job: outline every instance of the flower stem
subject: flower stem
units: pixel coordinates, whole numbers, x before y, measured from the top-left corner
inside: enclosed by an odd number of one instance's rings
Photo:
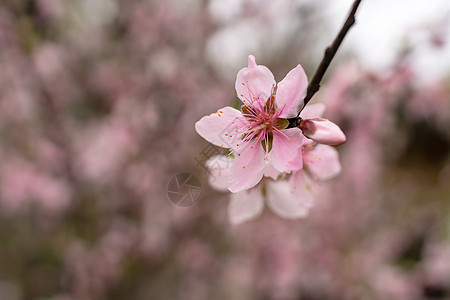
[[[304,100],[304,105],[302,109],[298,112],[297,119],[301,112],[306,105],[311,99],[316,92],[320,89],[320,83],[324,75],[336,53],[342,42],[349,30],[355,23],[355,15],[358,8],[362,0],[355,0],[353,4],[352,8],[343,26],[336,37],[331,45],[326,48],[325,52],[321,62],[308,86],[307,90],[307,94]]]

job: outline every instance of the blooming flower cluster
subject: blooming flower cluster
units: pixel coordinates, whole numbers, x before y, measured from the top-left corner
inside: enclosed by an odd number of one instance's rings
[[[312,180],[323,180],[335,176],[341,169],[336,150],[328,145],[338,145],[345,141],[345,135],[337,125],[321,117],[325,107],[321,104],[314,104],[303,108],[308,82],[303,68],[299,65],[290,71],[283,80],[276,85],[273,74],[266,66],[257,65],[253,56],[249,56],[248,66],[239,71],[235,85],[237,96],[242,102],[241,111],[227,106],[208,116],[203,117],[195,125],[196,131],[204,138],[215,145],[229,149],[227,157],[214,156],[208,162],[211,173],[211,184],[218,189],[227,189],[233,193],[229,208],[229,215],[232,223],[239,223],[257,216],[263,211],[265,195],[269,207],[276,213],[285,218],[296,218],[305,216],[312,204]],[[299,127],[291,125],[301,109]]]

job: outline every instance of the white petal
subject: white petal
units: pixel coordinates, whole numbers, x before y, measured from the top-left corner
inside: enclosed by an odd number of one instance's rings
[[[284,218],[292,219],[301,218],[307,216],[312,202],[312,194],[308,192],[309,193],[299,193],[296,189],[296,191],[291,190],[290,186],[288,181],[272,181],[267,183],[267,203],[273,212]]]
[[[269,177],[275,180],[276,180],[281,173],[274,168],[271,164],[267,164],[265,168],[264,169],[264,176]]]
[[[220,191],[228,191],[228,186],[230,171],[231,166],[233,162],[233,159],[227,156],[221,155],[216,155],[207,160],[206,165],[209,169],[209,173],[208,180],[210,185],[214,188]]]
[[[292,174],[289,184],[292,192],[296,198],[300,200],[303,206],[310,208],[313,206],[313,184],[310,178],[306,174],[303,169]]]
[[[258,186],[249,190],[231,194],[231,199],[228,208],[228,213],[229,219],[232,224],[238,224],[255,218],[261,214],[264,208],[264,204],[262,192]]]

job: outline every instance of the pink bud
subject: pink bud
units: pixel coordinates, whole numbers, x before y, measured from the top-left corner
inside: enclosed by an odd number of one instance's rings
[[[320,118],[315,118],[313,119],[306,119],[302,120],[299,126],[305,136],[319,143],[329,145],[338,145],[344,143],[346,140],[346,136],[338,126],[334,123],[326,119]]]

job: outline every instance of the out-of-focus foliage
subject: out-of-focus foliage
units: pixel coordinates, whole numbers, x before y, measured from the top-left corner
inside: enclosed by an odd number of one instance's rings
[[[193,124],[202,116],[234,101],[234,72],[245,65],[247,54],[258,54],[278,77],[301,61],[310,75],[323,50],[315,48],[325,28],[317,7],[321,1],[240,1],[235,10],[221,10],[219,1],[14,0],[0,3],[0,299],[317,299],[445,299],[450,293],[450,237],[449,233],[450,167],[450,86],[447,78],[423,85],[415,79],[419,70],[410,67],[408,53],[400,55],[396,67],[376,73],[365,70],[355,61],[337,61],[317,99],[328,104],[327,117],[340,125],[347,134],[347,143],[339,147],[343,168],[342,174],[316,190],[316,203],[309,218],[299,221],[285,221],[266,212],[262,218],[236,228],[228,225],[226,213],[228,195],[216,193],[205,185],[201,201],[190,209],[176,208],[167,199],[166,189],[169,179],[177,173],[195,170],[201,178],[203,169],[196,167],[194,160],[207,144],[195,133]]]

